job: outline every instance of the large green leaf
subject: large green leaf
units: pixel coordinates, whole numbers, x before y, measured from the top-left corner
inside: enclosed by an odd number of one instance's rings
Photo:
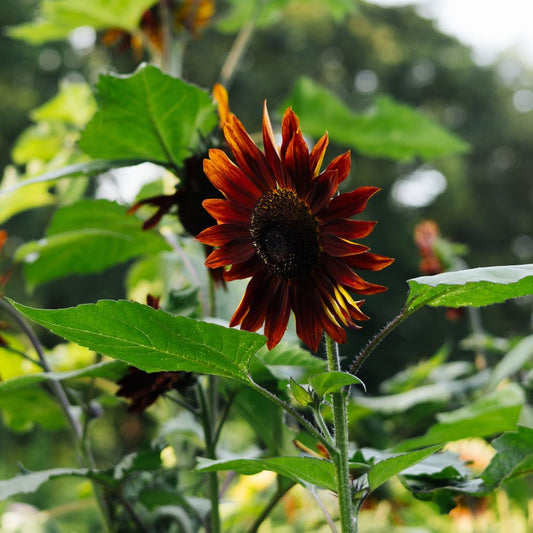
[[[410,290],[409,296],[406,304],[406,311],[411,312],[424,305],[436,306],[457,307],[471,306],[476,307],[499,303],[508,299],[533,294],[533,263],[524,265],[515,265],[479,268],[471,269],[415,278],[408,281]]]
[[[305,485],[310,484],[334,491],[336,491],[335,472],[334,465],[330,461],[308,457],[275,457],[263,459],[243,459],[221,460],[210,460],[202,458],[198,458],[198,465],[196,469],[203,472],[232,470],[245,475],[253,475],[265,470],[272,471]]]
[[[397,103],[386,97],[377,98],[373,107],[367,113],[359,114],[352,111],[334,95],[308,78],[302,78],[296,84],[286,105],[291,105],[300,118],[302,129],[305,133],[318,137],[327,129],[331,138],[337,142],[351,146],[359,152],[368,156],[383,157],[400,160],[408,160],[417,157],[428,159],[467,151],[468,145],[426,116],[409,106]]]
[[[88,1],[70,0],[43,0],[40,6],[39,14],[34,21],[16,26],[10,29],[9,34],[13,37],[21,38],[32,44],[40,44],[47,41],[63,39],[67,37],[73,29],[83,26],[91,26],[97,30],[109,28],[120,28],[132,32],[138,28],[141,17],[144,11],[157,2],[157,0],[92,0]]]
[[[250,358],[264,343],[264,337],[253,333],[228,328],[166,313],[135,302],[103,300],[93,304],[85,304],[70,308],[54,310],[33,309],[11,302],[25,316],[70,341],[75,342],[92,350],[126,362],[148,372],[159,371],[185,371],[217,375],[236,379],[246,383],[250,381],[248,370]]]
[[[46,234],[46,238],[24,244],[16,251],[15,260],[24,261],[24,271],[28,285],[33,286],[71,274],[83,274],[101,271],[114,265],[138,256],[168,250],[169,246],[159,233],[152,231],[143,231],[142,226],[136,217],[128,215],[125,207],[106,200],[86,200],[61,208],[56,212]]]
[[[439,450],[443,446],[437,445],[410,452],[398,454],[374,451],[369,449],[362,449],[360,452],[366,460],[372,459],[375,463],[368,472],[368,480],[369,486],[372,491],[376,489],[389,479],[418,463],[422,461]]]
[[[504,389],[496,391],[479,399],[467,406],[454,411],[437,415],[438,422],[429,428],[425,435],[403,441],[394,447],[394,451],[406,451],[425,446],[445,443],[464,438],[477,437],[486,437],[502,432],[515,430],[519,415],[524,402],[524,392],[517,384],[510,384]]]
[[[216,126],[218,119],[212,100],[206,92],[197,87],[163,73],[157,67],[150,65],[145,65],[138,68],[134,74],[127,76],[104,75],[99,78],[96,97],[99,109],[82,134],[79,144],[83,151],[93,157],[106,159],[137,158],[171,164],[175,167],[179,167],[184,159],[189,156],[201,137],[209,132]]]

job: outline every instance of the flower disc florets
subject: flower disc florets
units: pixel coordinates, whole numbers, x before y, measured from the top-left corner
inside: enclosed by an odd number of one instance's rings
[[[309,152],[300,130],[297,116],[288,108],[282,120],[282,146],[277,148],[269,117],[265,106],[263,122],[263,152],[254,143],[239,120],[233,114],[224,124],[224,134],[236,162],[231,161],[224,151],[212,149],[204,163],[204,171],[211,182],[225,198],[205,200],[202,205],[219,223],[201,232],[196,238],[205,244],[217,247],[206,260],[206,266],[212,268],[232,266],[223,273],[226,280],[251,278],[242,300],[230,321],[231,326],[240,325],[243,330],[256,331],[263,325],[270,349],[282,339],[292,310],[295,318],[297,334],[313,351],[317,350],[323,331],[337,342],[346,342],[345,327],[357,328],[356,320],[367,320],[359,307],[362,302],[354,300],[349,292],[366,295],[385,291],[385,287],[364,281],[352,269],[379,270],[389,265],[393,259],[370,253],[368,247],[351,241],[368,236],[376,223],[349,219],[364,209],[369,198],[379,190],[375,187],[360,187],[353,192],[336,195],[339,185],[348,175],[350,167],[349,151],[337,157],[321,173],[320,169],[328,142],[326,133]]]
[[[281,278],[289,280],[307,277],[318,265],[320,249],[318,239],[318,223],[315,217],[311,214],[307,205],[297,197],[295,193],[287,189],[277,189],[262,196],[252,210],[250,221],[250,234],[252,244],[256,252],[271,273]]]

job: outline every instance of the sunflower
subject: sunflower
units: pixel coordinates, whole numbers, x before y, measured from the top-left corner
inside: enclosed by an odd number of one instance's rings
[[[217,248],[207,258],[205,264],[210,268],[231,267],[223,273],[227,281],[251,277],[244,295],[230,322],[231,326],[240,325],[243,330],[256,331],[263,325],[268,347],[272,348],[282,339],[292,310],[295,317],[297,335],[311,350],[317,351],[323,331],[339,344],[346,341],[345,327],[359,328],[355,321],[369,319],[360,309],[361,301],[354,300],[348,291],[364,295],[383,292],[387,287],[365,282],[353,269],[381,270],[391,263],[393,259],[368,252],[369,248],[351,240],[366,237],[374,228],[375,222],[348,219],[364,209],[368,201],[379,189],[375,187],[360,187],[352,192],[336,195],[339,185],[349,174],[351,153],[347,152],[332,160],[325,170],[320,172],[328,141],[327,132],[316,144],[310,153],[300,130],[298,117],[290,108],[285,112],[282,122],[282,148],[277,147],[265,102],[263,120],[263,152],[254,143],[239,120],[232,114],[224,125],[224,134],[235,160],[234,164],[223,150],[211,149],[204,163],[205,174],[216,188],[222,192],[225,198],[204,200],[203,206],[219,223],[203,231],[196,237],[200,242]]]

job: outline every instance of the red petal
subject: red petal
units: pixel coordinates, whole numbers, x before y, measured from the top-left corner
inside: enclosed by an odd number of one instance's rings
[[[306,201],[308,204],[312,214],[317,214],[328,205],[337,189],[337,178],[336,171],[325,171],[318,176],[311,182],[309,191],[306,197]]]
[[[210,215],[220,223],[243,223],[248,224],[250,217],[250,210],[234,203],[228,200],[216,198],[217,199],[208,199],[203,201],[202,205]]]
[[[264,276],[257,275],[251,279],[241,303],[235,312],[230,322],[230,327],[241,323],[241,329],[249,331],[257,331],[265,321],[266,312],[270,294],[272,293],[272,285],[275,281],[270,275]]]
[[[282,145],[280,151],[281,158],[283,159],[287,150],[289,142],[291,141],[295,133],[299,132],[299,120],[295,113],[292,110],[292,108],[288,107],[285,112],[282,121]]]
[[[320,170],[329,141],[327,131],[323,136],[314,146],[311,152],[309,160],[310,169],[313,176],[317,176],[319,174]]]
[[[253,276],[259,272],[260,270],[264,269],[264,265],[258,256],[254,254],[251,258],[246,261],[241,263],[233,264],[230,269],[225,271],[224,275],[225,281],[230,281],[238,279],[245,279],[249,277]]]
[[[276,293],[271,295],[270,301],[268,305],[265,322],[265,335],[268,339],[267,346],[270,350],[279,343],[285,332],[290,315],[291,309],[289,299],[289,282],[281,281]]]
[[[253,207],[262,193],[238,167],[230,161],[226,154],[221,150],[212,148],[209,152],[209,159],[204,159],[203,167],[206,175],[214,186],[223,193],[225,197],[235,203],[249,208]]]
[[[331,233],[345,239],[352,239],[363,238],[369,235],[372,231],[376,224],[376,222],[368,221],[360,221],[344,219],[339,220],[334,220],[330,222],[329,221],[321,225],[320,231],[324,233]]]
[[[224,245],[220,248],[213,251],[205,261],[205,267],[214,268],[242,262],[246,261],[252,257],[255,253],[253,247],[248,240],[241,240],[232,242]]]
[[[307,145],[299,131],[294,134],[292,138],[288,143],[286,152],[283,158],[283,164],[291,180],[298,195],[303,196],[310,184],[311,180],[311,173],[309,165],[309,153]]]
[[[282,165],[278,147],[277,147],[273,131],[265,100],[264,104],[263,121],[263,143],[266,157],[269,164],[273,171],[278,183],[282,187],[286,187],[286,179],[284,169]]]
[[[332,234],[327,234],[321,233],[319,237],[319,243],[323,250],[328,254],[335,257],[339,257],[350,256],[356,254],[360,254],[370,249],[366,246],[343,239]]]
[[[250,178],[262,192],[275,187],[275,178],[265,156],[255,144],[240,121],[233,114],[224,125],[224,135],[232,151],[238,165]]]
[[[346,263],[344,257],[342,260],[330,257],[324,260],[325,268],[333,279],[339,284],[358,294],[365,295],[374,294],[383,292],[388,289],[383,286],[367,282],[350,269],[350,268]]]
[[[338,184],[345,180],[348,176],[350,171],[351,163],[351,155],[349,150],[333,159],[325,170],[337,170],[338,174]]]
[[[319,319],[319,309],[313,305],[310,296],[315,290],[310,283],[300,283],[291,285],[290,296],[291,306],[294,312],[296,324],[296,329],[298,337],[315,353],[318,349],[322,334],[322,328]]]
[[[213,246],[221,246],[233,241],[245,241],[249,236],[248,228],[242,225],[222,224],[207,228],[197,235],[196,239],[205,244]]]
[[[332,199],[328,207],[320,216],[324,218],[348,218],[364,210],[370,197],[377,193],[380,189],[376,187],[364,186],[366,187],[360,187],[351,192],[341,194]]]
[[[367,252],[365,253],[344,258],[345,263],[349,266],[353,268],[375,271],[382,270],[394,262],[395,259]]]

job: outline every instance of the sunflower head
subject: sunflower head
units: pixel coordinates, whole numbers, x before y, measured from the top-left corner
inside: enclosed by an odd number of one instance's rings
[[[382,292],[386,287],[365,282],[353,269],[381,270],[394,260],[370,252],[368,247],[352,241],[368,236],[376,222],[352,220],[352,216],[363,211],[370,197],[380,189],[373,187],[360,187],[352,192],[337,194],[339,184],[347,178],[350,168],[350,153],[346,152],[332,160],[325,170],[320,170],[328,142],[327,133],[309,150],[300,130],[298,117],[290,108],[285,112],[282,122],[282,145],[277,147],[265,103],[263,119],[263,151],[258,148],[237,118],[230,114],[224,125],[224,136],[233,156],[233,161],[221,149],[212,149],[204,163],[205,174],[224,197],[205,200],[202,204],[218,224],[206,229],[196,237],[203,243],[217,248],[207,257],[206,264],[209,268],[231,267],[223,272],[226,280],[251,278],[244,295],[230,322],[231,326],[240,325],[243,330],[256,331],[263,325],[270,349],[282,339],[292,310],[295,316],[297,335],[315,352],[324,331],[336,341],[343,343],[346,339],[345,327],[358,328],[357,322],[368,318],[360,309],[361,301],[355,300],[349,292],[364,295]]]

